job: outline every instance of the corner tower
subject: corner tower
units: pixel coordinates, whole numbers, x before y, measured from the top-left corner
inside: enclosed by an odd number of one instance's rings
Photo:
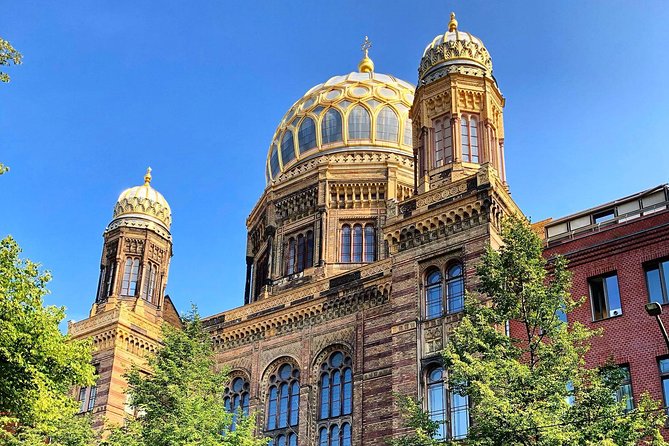
[[[469,33],[459,30],[455,14],[451,13],[448,31],[435,37],[425,48],[419,67],[419,80],[411,115],[414,127],[414,147],[417,157],[416,185],[419,192],[425,192],[445,184],[476,173],[482,165],[486,164],[495,170],[499,178],[505,183],[503,109],[505,101],[492,74],[492,60],[482,41]]]
[[[172,255],[171,210],[165,198],[151,186],[151,170],[149,167],[144,178],[144,184],[127,189],[121,193],[114,207],[112,220],[105,229],[97,292],[88,318],[81,321],[69,323],[68,332],[75,339],[91,339],[93,346],[93,362],[97,371],[98,378],[95,386],[74,389],[75,395],[80,402],[80,411],[93,413],[96,427],[102,427],[105,422],[122,425],[126,417],[135,415],[124,392],[126,384],[123,374],[133,364],[146,368],[145,355],[155,352],[160,343],[162,323],[166,322],[176,326],[180,326],[180,318],[169,297],[164,294],[168,276],[170,259]]]

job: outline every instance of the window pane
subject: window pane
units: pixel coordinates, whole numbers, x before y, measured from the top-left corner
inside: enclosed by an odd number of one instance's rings
[[[328,443],[328,433],[326,428],[321,428],[319,436],[319,446],[329,446]]]
[[[273,179],[274,177],[275,179],[280,170],[280,167],[278,157],[278,152],[277,145],[273,143],[270,159],[270,167]]]
[[[351,428],[350,424],[346,423],[342,425],[342,446],[351,446]]]
[[[625,402],[625,411],[627,412],[633,410],[633,402],[630,371],[628,366],[621,366],[620,368],[624,375],[623,380],[620,386],[616,391],[615,396],[616,402]]]
[[[365,228],[365,255],[364,262],[370,262],[375,261],[375,231],[373,225],[366,225]]]
[[[281,428],[286,427],[288,422],[288,414],[289,392],[288,383],[283,383],[280,387],[280,391],[279,412],[279,416],[278,427]]]
[[[462,311],[464,307],[464,285],[462,277],[450,279],[447,286],[448,304],[448,312],[451,313]]]
[[[322,143],[326,144],[343,140],[342,139],[342,122],[340,113],[334,109],[330,109],[325,115],[321,123],[322,133]]]
[[[368,111],[360,105],[356,105],[351,111],[348,118],[348,131],[349,139],[370,139],[371,123],[371,119]]]
[[[462,152],[462,157],[463,161],[468,162],[470,161],[470,155],[468,127],[468,122],[466,117],[461,117],[461,130]]]
[[[338,417],[341,413],[341,377],[340,372],[337,370],[332,373],[332,383],[331,406],[331,415],[334,417]]]
[[[343,399],[343,414],[346,415],[351,414],[352,410],[352,372],[350,368],[346,368],[344,371],[344,376]]]
[[[590,280],[590,288],[593,312],[593,320],[600,320],[608,317],[608,312],[606,306],[604,287],[604,282],[602,278],[596,278]]]
[[[469,426],[469,416],[468,397],[455,393],[451,393],[451,412],[450,416],[451,426],[451,435],[453,439],[457,439],[466,438]]]
[[[441,316],[442,312],[442,289],[441,284],[432,285],[427,288],[426,295],[426,317],[429,318],[437,317]]]
[[[664,358],[659,361],[660,369],[661,374],[669,374],[669,358]]]
[[[290,275],[294,273],[295,271],[296,246],[296,243],[294,238],[289,239],[287,257],[286,274]]]
[[[333,446],[340,446],[339,427],[335,425],[331,428],[331,432],[330,445]]]
[[[306,259],[305,268],[309,268],[313,266],[313,259],[314,241],[313,232],[308,230],[306,238]]]
[[[124,295],[128,295],[129,291],[129,285],[132,266],[132,259],[128,258],[126,261],[123,273],[122,285],[122,289],[121,294]]]
[[[292,432],[289,436],[289,446],[297,446],[297,435],[293,433]]]
[[[663,297],[660,275],[660,271],[658,267],[656,267],[646,271],[646,275],[648,287],[649,297],[649,302],[655,302],[662,303],[666,301]]]
[[[281,435],[277,437],[277,446],[286,446],[286,439],[284,435]]]
[[[95,385],[91,387],[89,397],[88,410],[90,411],[94,408],[95,404],[96,396],[97,392],[97,388]]]
[[[298,133],[299,143],[299,148],[300,152],[305,152],[315,147],[316,147],[316,131],[314,121],[308,117],[303,120]]]
[[[328,374],[324,374],[321,379],[321,403],[320,418],[326,418],[329,416],[330,396],[330,379]]]
[[[609,310],[608,317],[616,316],[622,314],[621,302],[618,285],[617,275],[613,275],[606,278],[606,289],[608,304],[607,306]]]
[[[477,124],[477,120],[474,116],[470,120],[470,133],[471,155],[471,162],[477,163],[479,162],[478,149],[478,139]]]
[[[379,113],[377,117],[376,130],[376,138],[383,141],[398,142],[399,124],[397,116],[393,110],[385,106]]]
[[[270,390],[269,404],[268,411],[268,418],[267,427],[269,431],[276,428],[277,401],[277,388],[273,386]]]
[[[306,249],[305,248],[305,239],[303,235],[299,235],[297,243],[297,265],[296,272],[300,272],[304,270]]]
[[[131,296],[136,296],[136,291],[138,279],[139,267],[139,259],[134,259],[132,265],[128,295]]]
[[[342,228],[342,234],[341,257],[341,261],[347,263],[351,261],[351,230],[349,225],[344,225]]]
[[[413,143],[412,138],[412,120],[407,117],[405,121],[404,126],[403,143],[408,146],[412,146]]]
[[[293,382],[291,390],[291,406],[290,425],[294,426],[298,424],[299,412],[299,386],[298,382]]]
[[[293,136],[292,131],[289,129],[285,131],[283,138],[281,142],[281,158],[284,166],[295,158],[295,153],[293,141]]]
[[[355,225],[353,228],[353,262],[362,262],[362,249],[363,245],[362,236],[362,225]]]

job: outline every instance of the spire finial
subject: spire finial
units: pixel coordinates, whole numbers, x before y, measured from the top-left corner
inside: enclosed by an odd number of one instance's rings
[[[151,167],[148,167],[146,171],[146,173],[144,177],[145,184],[143,185],[148,186],[149,186],[152,179],[151,171],[152,171]]]
[[[373,72],[374,68],[374,64],[372,60],[368,57],[368,50],[372,47],[372,43],[366,35],[365,39],[361,47],[364,54],[363,58],[360,62],[358,66],[359,71],[363,73],[368,73]]]
[[[451,12],[450,17],[450,21],[448,25],[448,28],[449,32],[452,32],[457,30],[458,23],[455,17],[455,13],[453,12]]]

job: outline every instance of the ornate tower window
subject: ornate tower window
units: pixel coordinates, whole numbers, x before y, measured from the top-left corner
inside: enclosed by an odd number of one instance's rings
[[[427,377],[427,411],[430,419],[439,425],[435,438],[438,440],[454,440],[466,438],[469,427],[469,402],[468,397],[448,390],[445,381],[444,369],[440,366],[434,366],[428,370]]]
[[[373,224],[370,223],[364,224],[357,223],[353,225],[345,224],[342,226],[341,239],[341,250],[340,261],[343,263],[351,263],[372,262],[376,260],[376,231]]]
[[[439,167],[453,162],[452,132],[450,116],[446,115],[439,118],[434,121],[434,151],[433,153],[434,167]]]
[[[139,276],[139,268],[140,262],[139,258],[127,258],[125,264],[123,276],[122,285],[121,295],[126,296],[136,296],[138,278]]]
[[[478,124],[478,120],[476,116],[472,115],[462,115],[461,120],[462,157],[464,162],[478,163],[479,161]]]
[[[286,246],[285,261],[286,267],[285,269],[286,275],[289,275],[301,272],[313,265],[314,240],[313,231],[309,230],[305,233],[290,237]]]
[[[371,120],[369,112],[363,107],[357,104],[351,111],[348,117],[348,139],[370,139],[371,127]]]
[[[283,363],[270,375],[268,397],[266,427],[265,434],[271,438],[268,446],[297,446],[297,433],[300,392],[300,371],[289,363]]]
[[[144,287],[142,291],[142,298],[149,302],[154,303],[154,298],[158,268],[157,264],[149,263],[146,269],[146,275]]]
[[[352,398],[353,391],[352,384],[352,359],[341,351],[334,351],[321,365],[319,403],[319,422],[318,426],[319,446],[351,446],[351,428]]]
[[[460,263],[454,263],[448,268],[447,273],[446,290],[447,288],[447,309],[448,313],[453,313],[462,311],[464,308],[464,282],[462,266]]]

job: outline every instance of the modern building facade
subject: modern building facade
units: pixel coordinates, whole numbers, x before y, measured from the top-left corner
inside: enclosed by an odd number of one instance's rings
[[[450,329],[460,320],[465,289],[475,288],[475,265],[487,246],[499,247],[501,219],[521,212],[509,194],[504,163],[504,98],[492,71],[492,58],[479,38],[460,30],[453,14],[446,30],[429,42],[419,61],[418,88],[393,76],[376,72],[365,41],[364,54],[356,72],[334,77],[306,92],[284,115],[270,143],[265,170],[267,186],[247,219],[246,285],[243,306],[204,318],[215,347],[217,364],[231,367],[230,385],[222,395],[222,405],[258,413],[258,427],[276,446],[317,445],[322,446],[385,445],[387,440],[404,432],[403,421],[394,403],[396,393],[421,398],[434,420],[441,422],[441,438],[465,438],[469,424],[469,403],[465,397],[448,391],[440,354]],[[123,394],[123,371],[133,362],[142,364],[142,355],[158,348],[162,322],[179,325],[178,315],[165,291],[172,248],[170,206],[152,186],[149,172],[143,184],[123,192],[115,206],[112,221],[105,231],[98,292],[89,318],[69,326],[75,338],[93,338],[99,380],[95,388],[78,389],[83,408],[119,424],[132,413]],[[547,225],[549,254],[577,239],[559,237],[560,219]],[[666,238],[654,257],[642,262],[657,262],[668,254]],[[662,218],[660,212],[648,217],[629,224],[643,226],[644,220]],[[627,355],[619,359],[632,365],[633,377],[636,362]],[[612,315],[611,302],[597,313]],[[603,265],[596,276],[615,270]]]

